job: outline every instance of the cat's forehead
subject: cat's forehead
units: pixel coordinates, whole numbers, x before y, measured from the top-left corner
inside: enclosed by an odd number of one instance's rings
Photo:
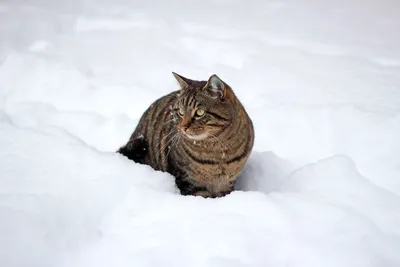
[[[207,83],[207,81],[192,81],[191,85],[190,86],[190,87],[198,89],[201,89],[205,87]]]
[[[204,81],[195,81],[189,85],[188,86],[188,87],[181,91],[179,95],[180,95],[180,98],[189,97],[197,97],[195,96],[204,94],[204,90],[203,89],[207,83]]]
[[[194,88],[187,88],[186,90],[180,93],[178,99],[177,103],[182,106],[187,106],[189,103],[193,105],[196,105],[199,100],[199,91]]]
[[[181,95],[190,95],[195,94],[195,95],[202,92],[203,88],[206,86],[207,82],[205,81],[192,81],[183,91]]]

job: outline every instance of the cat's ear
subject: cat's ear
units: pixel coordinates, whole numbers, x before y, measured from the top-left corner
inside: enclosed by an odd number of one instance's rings
[[[215,74],[213,74],[209,79],[207,83],[203,89],[208,90],[212,95],[216,97],[223,98],[226,96],[226,92],[228,85],[224,82]]]
[[[180,75],[174,72],[172,72],[172,73],[176,79],[179,83],[182,91],[186,89],[189,85],[191,80]]]

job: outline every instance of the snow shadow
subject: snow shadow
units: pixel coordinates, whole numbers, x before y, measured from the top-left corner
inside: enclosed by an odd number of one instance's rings
[[[272,152],[259,152],[253,151],[247,163],[243,172],[235,185],[235,190],[244,191],[257,191],[267,193],[278,190],[282,184],[288,177],[293,170],[295,169],[292,163],[277,156]]]

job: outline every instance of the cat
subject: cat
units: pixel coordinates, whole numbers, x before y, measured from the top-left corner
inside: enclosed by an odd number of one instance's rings
[[[242,171],[252,150],[254,142],[254,130],[252,121],[229,85],[223,81],[215,74],[211,75],[207,81],[197,81],[186,78],[172,71],[181,88],[164,96],[155,101],[143,114],[135,130],[125,145],[119,148],[117,152],[138,163],[149,165],[154,169],[172,174],[175,178],[175,182],[182,195],[189,195],[215,198],[225,196],[233,191],[235,183]]]

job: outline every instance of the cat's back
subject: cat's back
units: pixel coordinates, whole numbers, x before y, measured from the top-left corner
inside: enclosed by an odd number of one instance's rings
[[[141,134],[145,136],[151,132],[152,128],[158,128],[164,126],[158,122],[165,121],[166,118],[169,118],[170,114],[171,105],[175,102],[178,95],[178,91],[175,91],[161,97],[153,102],[142,115],[136,129],[137,131],[141,131]]]
[[[138,162],[150,165],[157,170],[166,171],[167,168],[165,155],[167,155],[165,151],[168,147],[169,142],[176,131],[173,125],[171,114],[171,108],[178,96],[179,91],[174,91],[154,101],[143,114],[135,130],[130,139],[133,140],[139,138],[143,140],[141,141],[147,145],[142,149],[147,152],[143,153],[143,158]]]

